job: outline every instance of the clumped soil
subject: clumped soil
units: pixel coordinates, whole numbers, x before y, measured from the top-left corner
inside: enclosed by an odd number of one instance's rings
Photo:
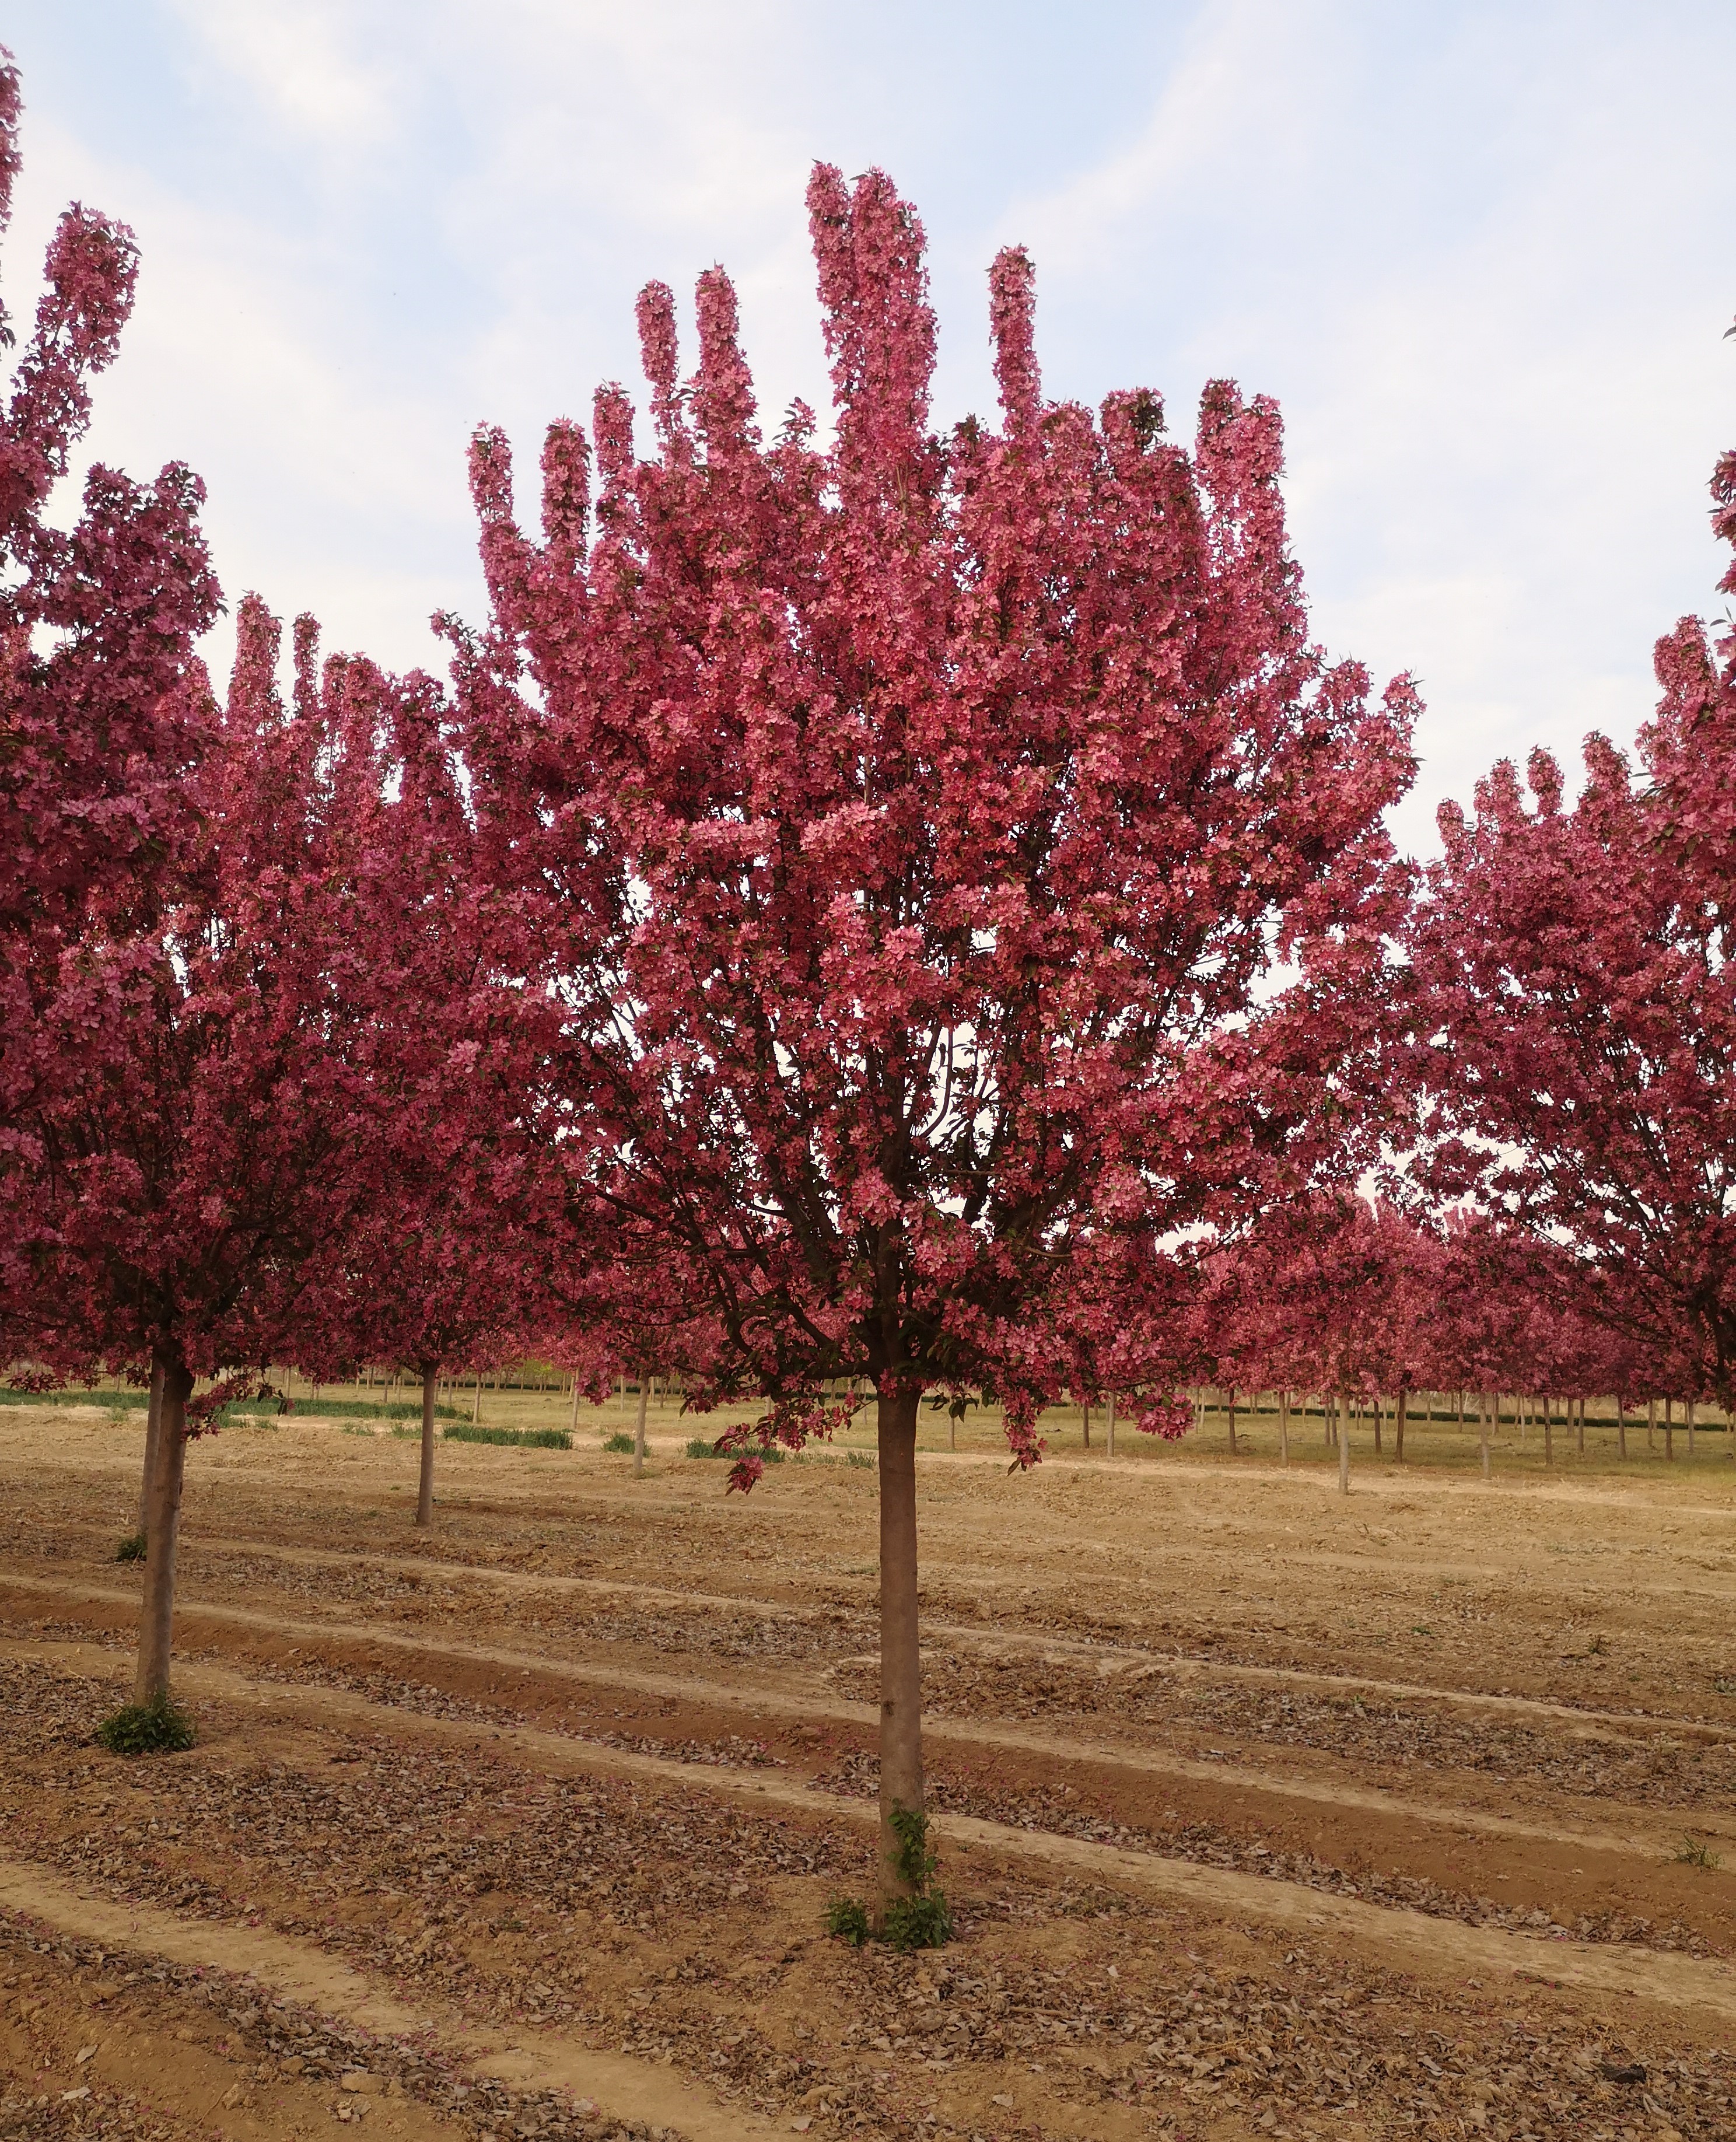
[[[293,2137],[358,2123],[397,2136],[597,2138],[692,2132],[702,2103],[727,2133],[1059,2138],[1445,2135],[1736,2138],[1736,1973],[1722,2009],[1551,1983],[1550,1939],[1719,1964],[1736,1946],[1736,1559],[1728,1551],[1736,1468],[1476,1482],[1451,1472],[1364,1470],[1343,1503],[1321,1473],[1187,1450],[1131,1460],[1064,1453],[1028,1479],[1008,1479],[988,1443],[922,1460],[926,1683],[936,1833],[959,1939],[916,1957],[827,1939],[828,1903],[870,1882],[875,1482],[871,1467],[808,1461],[772,1469],[751,1499],[723,1495],[720,1467],[677,1457],[688,1428],[667,1419],[644,1480],[604,1454],[442,1446],[436,1528],[413,1532],[414,1444],[306,1418],[224,1434],[190,1457],[178,1652],[201,1741],[186,1755],[128,1762],[93,1744],[95,1724],[125,1694],[139,1571],[110,1559],[136,1500],[137,1424],[22,1406],[0,1416],[0,2135]],[[163,1952],[167,1927],[297,1942],[417,2016],[416,2031],[365,2030],[350,2012]],[[1255,1877],[1230,1916],[1082,1874],[1064,1839]],[[1313,1929],[1276,1904],[1296,1893],[1376,1908],[1403,1937]],[[128,1908],[137,1932],[98,1946],[57,1921],[69,1894]],[[1462,1926],[1512,1942],[1511,1963],[1469,1977],[1443,1938]],[[567,2057],[613,2061],[618,2101],[548,2081]],[[1005,1825],[1019,1851],[947,1834],[949,1814]],[[758,1779],[816,1785],[826,1798],[747,1799]],[[486,2048],[508,2049],[544,2080],[491,2075]]]

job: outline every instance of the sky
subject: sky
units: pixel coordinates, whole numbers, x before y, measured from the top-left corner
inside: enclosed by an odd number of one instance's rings
[[[1045,391],[1095,404],[1113,387],[1155,387],[1183,436],[1204,382],[1224,375],[1278,398],[1286,417],[1290,522],[1321,644],[1387,677],[1411,671],[1424,695],[1418,786],[1394,817],[1402,844],[1427,851],[1437,802],[1541,740],[1571,764],[1590,728],[1628,743],[1652,706],[1651,642],[1684,612],[1722,614],[1705,486],[1717,453],[1736,439],[1736,175],[1727,125],[1736,16],[1728,0],[1069,0],[1068,3],[795,0],[8,0],[0,29],[24,72],[24,168],[2,269],[11,304],[27,315],[53,219],[72,197],[131,223],[144,252],[137,310],[98,396],[89,452],[143,476],[175,457],[205,479],[208,527],[230,609],[246,589],[394,668],[440,663],[430,613],[484,614],[463,454],[479,420],[504,423],[530,475],[550,418],[586,415],[598,380],[639,383],[632,301],[653,276],[683,295],[714,260],[732,272],[764,411],[826,397],[802,193],[813,160],[886,170],[924,216],[940,338],[936,418],[992,412],[984,271],[999,245],[1023,241],[1035,258]]]

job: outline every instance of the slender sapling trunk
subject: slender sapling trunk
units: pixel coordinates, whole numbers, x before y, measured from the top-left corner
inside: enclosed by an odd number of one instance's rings
[[[148,1552],[149,1534],[149,1505],[155,1473],[159,1440],[164,1379],[164,1372],[160,1360],[153,1360],[147,1408],[146,1430],[141,1491],[137,1531],[145,1537]]]
[[[915,1459],[920,1393],[916,1386],[888,1378],[877,1394],[877,1434],[880,1499],[881,1704],[880,1741],[880,1893],[882,1905],[913,1893],[898,1872],[900,1843],[891,1819],[895,1809],[923,1812],[925,1789],[921,1736],[916,1503]]]
[[[1287,1468],[1289,1464],[1289,1395],[1286,1389],[1279,1394],[1279,1426],[1281,1467]]]
[[[1341,1496],[1348,1496],[1349,1489],[1349,1398],[1346,1392],[1340,1390],[1338,1399],[1338,1433],[1339,1485]]]
[[[1107,1399],[1107,1455],[1112,1459],[1116,1454],[1117,1406],[1115,1394],[1111,1392]]]
[[[636,1478],[643,1476],[646,1445],[646,1423],[649,1377],[642,1372],[639,1378],[639,1399],[634,1438],[633,1475]]]
[[[150,1547],[145,1568],[135,1700],[141,1704],[167,1697],[169,1690],[175,1568],[186,1439],[186,1409],[194,1380],[182,1362],[164,1361],[156,1457],[145,1529]]]
[[[422,1368],[422,1405],[419,1484],[415,1524],[425,1528],[432,1525],[435,1454],[435,1420],[438,1375],[437,1365],[424,1364]]]

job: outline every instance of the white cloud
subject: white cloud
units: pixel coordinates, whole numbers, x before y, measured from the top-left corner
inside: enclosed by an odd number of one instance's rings
[[[288,125],[348,147],[376,141],[390,129],[392,106],[387,76],[359,63],[347,35],[356,14],[353,8],[313,0],[173,0],[175,13],[205,46],[211,58],[247,85],[260,103]]]
[[[1110,0],[1038,38],[1038,13],[969,5],[941,19],[894,0],[870,35],[844,9],[558,0],[146,0],[150,81],[105,76],[73,49],[86,0],[21,0],[29,113],[19,230],[6,256],[13,303],[60,203],[75,192],[136,224],[145,251],[140,306],[114,374],[99,384],[96,450],[146,473],[173,453],[203,470],[224,584],[322,614],[330,638],[398,664],[438,659],[425,619],[436,605],[481,608],[462,453],[475,420],[506,422],[528,473],[549,417],[584,414],[599,378],[637,377],[633,295],[653,274],[686,296],[695,272],[721,258],[736,276],[767,418],[825,385],[801,195],[811,157],[885,165],[913,190],[934,237],[944,419],[989,396],[983,271],[999,243],[1023,239],[1038,257],[1045,373],[1055,391],[1087,396],[1137,381],[1164,389],[1178,431],[1203,378],[1227,372],[1281,397],[1290,439],[1292,523],[1327,644],[1421,676],[1430,702],[1418,800],[1400,822],[1426,840],[1436,798],[1541,735],[1569,756],[1594,723],[1625,738],[1649,709],[1650,639],[1713,593],[1703,483],[1736,410],[1736,348],[1718,339],[1736,304],[1727,247],[1736,188],[1718,96],[1736,52],[1736,20],[1709,0],[1641,13],[1591,0],[1393,11],[1368,0],[1176,0],[1132,63],[1152,11]]]

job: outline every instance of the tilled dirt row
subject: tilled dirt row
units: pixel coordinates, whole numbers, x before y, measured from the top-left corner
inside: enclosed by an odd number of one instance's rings
[[[1192,2133],[1194,2118],[1237,2117],[1255,2133],[1307,2132],[1291,2122],[1358,2117],[1382,2131],[1546,2135],[1674,2129],[1688,2137],[1736,2135],[1736,2061],[1564,2001],[1540,2017],[1478,1987],[1422,1990],[1400,1975],[1201,1926],[1117,1893],[1026,1876],[1015,1888],[965,1873],[959,1888],[962,1939],[944,1954],[915,1960],[844,1947],[818,1932],[826,1896],[866,1871],[861,1834],[775,1818],[752,1819],[698,1794],[649,1796],[617,1780],[550,1780],[491,1754],[432,1749],[352,1732],[254,1757],[241,1745],[246,1722],[206,1709],[205,1748],[145,1771],[91,1755],[80,1736],[113,1688],[15,1668],[4,1685],[7,1715],[27,1721],[27,1740],[0,1769],[7,1845],[104,1890],[191,1914],[308,1936],[410,2001],[530,2031],[549,2029],[676,2067],[747,2108],[834,2130],[918,2135],[935,2125],[964,2133],[1114,2134],[1123,2115]],[[358,2066],[414,2093],[473,2132],[606,2133],[568,2107],[482,2092],[417,2050],[382,2052],[330,2023],[220,1984],[204,1996],[254,2061],[257,2081],[338,2079]]]
[[[0,1588],[16,1644],[0,1678],[0,1715],[36,1721],[0,1751],[2,1848],[169,1923],[312,1942],[435,2021],[528,2047],[580,2045],[689,2080],[729,2113],[820,2135],[1137,2137],[1732,2136],[1734,2074],[1704,2013],[1549,1985],[1545,1942],[1523,1979],[1447,1963],[1457,1926],[1599,1941],[1602,1955],[1720,1957],[1733,1945],[1732,1874],[1715,1862],[1732,1810],[1731,1494],[1665,1481],[1511,1493],[1362,1478],[1347,1508],[1302,1483],[1208,1467],[1059,1468],[1019,1483],[986,1463],[924,1470],[933,1799],[961,1938],[926,1959],[851,1950],[823,1933],[829,1899],[866,1883],[869,1832],[853,1817],[742,1803],[741,1779],[816,1779],[849,1799],[872,1786],[874,1476],[845,1465],[778,1468],[749,1503],[719,1495],[717,1468],[659,1459],[640,1483],[593,1455],[443,1449],[434,1532],[408,1528],[409,1447],[302,1424],[195,1453],[183,1562],[190,1646],[250,1679],[258,1697],[200,1695],[200,1748],[156,1765],[126,1764],[90,1745],[90,1727],[118,1690],[131,1607],[57,1606]],[[131,1518],[133,1441],[61,1420],[47,1445],[0,1420],[0,1571],[126,1586],[104,1555]],[[1321,1898],[1329,1934],[1167,1901],[973,1843],[968,1818],[1251,1877]],[[531,2090],[520,2106],[415,2094],[330,2094],[318,2120],[450,2121],[496,2140],[589,2114]],[[252,2055],[254,2106],[212,2101],[204,2133],[300,2135],[263,2091],[297,2084],[283,2031]],[[118,2110],[49,2093],[7,2052],[15,2115],[121,2134]],[[1443,1924],[1443,1957],[1361,1942],[1361,1910],[1424,1912]],[[80,1682],[53,1661],[56,1638],[110,1646],[117,1671]],[[609,1774],[617,1750],[681,1760],[678,1776]],[[526,1720],[572,1753],[540,1758],[501,1736]],[[387,1707],[318,1720],[323,1691]],[[1677,1863],[1669,1840],[1678,1819],[1699,1862]],[[1411,1681],[1403,1698],[1331,1681]],[[195,1602],[249,1609],[244,1631]]]
[[[1486,1838],[1474,1857],[1410,1847],[1403,1826],[1387,1825],[1388,1864],[1378,1863],[1366,1819],[1346,1837],[1317,1830],[1309,1843],[1299,1826],[1250,1819],[1246,1799],[1230,1798],[1214,1817],[1215,1795],[1205,1794],[1203,1817],[1167,1806],[1158,1822],[1142,1817],[1138,1783],[1076,1763],[1053,1762],[1046,1778],[1014,1760],[969,1760],[937,1735],[930,1764],[935,1805],[1028,1830],[1052,1832],[1306,1886],[1327,1894],[1374,1899],[1468,1925],[1529,1931],[1708,1956],[1726,1953],[1736,1932],[1725,1882],[1705,1880],[1706,1868],[1660,1868],[1647,1884],[1629,1856],[1613,1888],[1569,1859],[1588,1856],[1583,1843],[1550,1848],[1533,1836]],[[877,1769],[871,1753],[860,1745],[834,1756],[829,1736],[810,1725],[782,1739],[782,1755],[761,1738],[719,1732],[702,1710],[684,1735],[677,1706],[663,1700],[655,1733],[609,1725],[594,1713],[553,1720],[540,1709],[535,1722],[583,1742],[685,1763],[734,1768],[794,1768],[826,1789],[871,1792]],[[351,1666],[303,1642],[289,1660],[250,1652],[249,1673],[264,1685],[337,1688],[413,1714],[499,1729],[532,1722],[522,1703],[486,1699],[376,1666]],[[87,1635],[77,1624],[43,1624],[44,1637]],[[225,1659],[225,1649],[203,1647],[191,1656]],[[1505,1898],[1482,1883],[1507,1885]],[[1530,1877],[1515,1886],[1514,1868]]]
[[[22,2142],[78,2142],[96,2135],[121,2142],[166,2142],[210,2131],[207,2115],[230,2115],[240,2130],[281,2131],[285,2116],[305,2132],[337,2122],[432,2136],[510,2131],[555,2142],[680,2142],[676,2130],[585,2110],[555,2092],[519,2090],[454,2065],[435,2048],[357,2028],[315,2008],[263,1992],[258,1984],[211,1967],[167,1962],[149,1952],[79,1940],[0,1912],[0,2036],[9,2089],[0,2098],[0,2135]],[[152,2040],[173,2051],[136,2066],[124,2056]],[[404,2118],[408,2105],[436,2115],[432,2120]],[[123,2057],[90,2066],[108,2047]],[[33,2090],[33,2081],[71,2085]]]

